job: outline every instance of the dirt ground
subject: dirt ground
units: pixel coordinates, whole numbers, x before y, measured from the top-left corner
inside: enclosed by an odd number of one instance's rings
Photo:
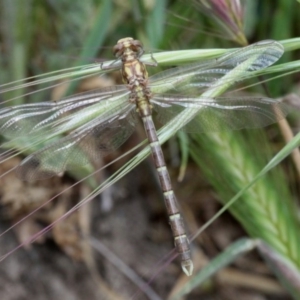
[[[51,231],[47,233],[35,243],[22,248],[11,254],[0,263],[0,300],[30,300],[128,299],[168,299],[173,291],[183,285],[186,280],[180,269],[180,262],[176,259],[168,265],[161,262],[162,258],[169,254],[173,247],[172,238],[154,169],[149,158],[119,182],[67,219],[61,222]],[[185,299],[191,300],[230,299],[255,299],[286,300],[291,299],[273,276],[258,254],[254,252],[239,259],[232,265],[220,272],[206,283],[189,294]],[[45,201],[71,185],[73,181],[69,178],[55,178],[48,181],[33,183],[20,182],[13,173],[4,177],[1,182],[1,198],[2,204],[0,229],[3,233],[9,226],[38,206],[39,201]],[[195,232],[202,224],[213,216],[220,207],[209,185],[202,178],[199,170],[190,164],[183,182],[177,183],[178,168],[170,168],[174,189],[180,202],[189,234]],[[0,239],[0,256],[5,255],[39,230],[56,219],[81,198],[89,192],[84,184],[80,184],[46,206],[15,229],[3,234]],[[197,272],[203,266],[234,241],[246,235],[242,228],[228,213],[220,218],[192,243],[193,256]],[[146,283],[142,288],[138,286],[139,279],[129,276],[135,274]],[[90,237],[99,244],[101,249],[93,249]],[[119,166],[108,169],[107,174],[112,174]],[[2,166],[2,173],[13,165]]]

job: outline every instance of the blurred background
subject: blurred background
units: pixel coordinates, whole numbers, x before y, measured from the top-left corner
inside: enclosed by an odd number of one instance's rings
[[[114,59],[111,49],[121,37],[132,37],[143,42],[146,54],[162,51],[243,47],[264,39],[284,40],[297,38],[299,34],[300,4],[293,0],[243,0],[196,0],[192,1],[168,0],[71,0],[0,0],[0,89],[4,89],[3,84],[61,69]],[[150,157],[108,189],[99,197],[54,227],[52,231],[40,237],[34,245],[27,245],[0,263],[0,281],[1,299],[170,299],[189,281],[181,272],[178,259],[168,264],[160,261],[174,248],[155,171]],[[299,119],[295,113],[290,119],[291,125],[272,125],[266,129],[187,135],[180,133],[165,144],[163,148],[174,186],[189,234],[193,234],[215,215],[217,211],[254,178],[266,164],[287,142],[285,132],[298,133]],[[228,246],[243,237],[261,238],[298,270],[300,266],[298,205],[299,193],[299,170],[296,159],[289,158],[270,172],[242,197],[224,214],[192,242],[195,275]],[[1,232],[20,220],[47,200],[68,188],[65,192],[15,229],[1,236],[1,256],[6,254],[62,215],[123,165],[136,151],[85,181],[71,187],[79,180],[102,165],[66,174],[62,177],[35,183],[22,182],[11,173],[1,177]],[[244,255],[192,290],[183,299],[296,299],[297,292],[281,284],[275,274],[274,268],[270,268],[256,251]],[[68,83],[46,89],[44,84],[33,87],[21,87],[0,95],[1,103],[13,98],[12,104],[57,100],[68,93],[75,93],[122,83],[118,71],[101,76],[97,75],[76,83],[71,89]],[[295,102],[299,93],[299,72],[247,88],[243,93],[254,93]],[[145,139],[143,130],[140,126],[136,133],[117,151],[104,158],[103,165],[117,158]],[[299,50],[286,52],[279,62],[283,64],[299,60]],[[20,162],[23,156],[1,163],[0,172],[4,174]],[[149,67],[149,73],[154,74],[167,67],[159,65],[155,68]],[[95,243],[87,242],[86,236],[94,237]],[[258,79],[248,81],[244,86],[257,83]],[[94,250],[97,241],[102,245]],[[282,272],[279,278],[287,278]],[[23,145],[15,145],[18,150]],[[140,282],[142,277],[146,285]]]

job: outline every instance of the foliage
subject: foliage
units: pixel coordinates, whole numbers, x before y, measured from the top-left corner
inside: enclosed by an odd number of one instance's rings
[[[205,48],[230,48],[265,39],[284,40],[291,39],[291,43],[286,42],[286,52],[277,69],[269,72],[283,74],[300,70],[296,65],[299,54],[296,50],[300,48],[300,44],[297,38],[300,30],[297,21],[300,17],[299,3],[292,1],[253,0],[249,1],[191,1],[194,5],[186,5],[185,1],[168,1],[164,0],[148,1],[118,1],[104,0],[72,1],[68,0],[58,1],[17,1],[2,0],[0,8],[1,28],[0,37],[2,53],[0,59],[0,84],[63,68],[85,64],[97,57],[113,59],[110,48],[122,37],[131,36],[142,41],[146,49],[146,54],[163,50],[175,50]],[[180,133],[180,143],[184,158],[183,162],[187,165],[187,153],[199,167],[206,180],[214,189],[222,203],[226,204],[250,182],[255,179],[257,174],[284,144],[276,125],[266,130],[199,134],[194,134],[188,137]],[[252,237],[259,238],[265,241],[300,270],[299,247],[300,243],[299,226],[294,200],[295,196],[289,188],[295,174],[286,174],[283,165],[279,165],[248,190],[243,192],[240,199],[228,208]],[[297,75],[292,74],[267,82],[264,86],[258,85],[248,88],[247,92],[264,94],[266,90],[272,98],[283,97],[297,88]],[[48,90],[29,97],[23,96],[33,91],[29,86],[5,93],[4,99],[18,98],[13,101],[18,104],[28,101],[40,101],[49,97]],[[157,69],[167,64],[173,65],[182,63],[173,52],[163,52],[154,57],[161,63]],[[138,155],[125,173],[148,155],[148,149]],[[164,143],[174,133],[167,135],[162,130],[160,135]],[[67,89],[69,94],[77,89],[74,84]],[[168,63],[162,60],[163,55],[172,61]],[[46,83],[42,83],[37,88],[44,88]],[[291,166],[293,161],[287,161],[286,165]],[[150,72],[156,72],[156,68],[151,68]],[[235,4],[238,6],[231,6],[227,3]]]

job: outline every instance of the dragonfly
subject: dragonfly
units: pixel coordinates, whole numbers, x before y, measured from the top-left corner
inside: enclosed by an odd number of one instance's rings
[[[266,126],[283,118],[288,114],[289,108],[286,104],[270,98],[253,96],[241,97],[226,96],[220,97],[205,96],[210,89],[223,85],[232,85],[231,72],[235,73],[235,82],[251,77],[254,73],[275,63],[284,52],[283,46],[274,40],[265,40],[223,55],[219,58],[180,66],[163,71],[148,78],[147,65],[156,65],[156,61],[144,64],[141,59],[145,51],[141,42],[129,37],[119,40],[113,49],[117,64],[121,66],[121,73],[124,84],[108,87],[66,97],[56,102],[31,103],[2,108],[0,112],[0,134],[9,139],[25,137],[30,140],[48,139],[49,144],[25,158],[15,170],[21,179],[29,181],[44,179],[88,163],[92,160],[97,161],[105,155],[121,146],[133,132],[140,117],[144,126],[161,187],[176,250],[180,257],[182,269],[189,277],[193,270],[190,246],[183,221],[172,185],[152,115],[154,114],[162,125],[172,121],[187,110],[192,112],[179,120],[181,129],[187,132],[207,132],[223,130],[235,130],[245,128],[256,128]],[[110,68],[116,68],[113,63]],[[62,136],[58,140],[55,136]]]

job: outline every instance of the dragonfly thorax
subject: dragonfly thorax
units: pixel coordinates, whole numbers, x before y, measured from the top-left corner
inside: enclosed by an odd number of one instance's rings
[[[126,61],[123,65],[122,70],[122,74],[123,82],[131,86],[132,87],[140,85],[146,86],[147,82],[148,74],[144,64],[137,59],[130,61]]]
[[[137,110],[141,117],[148,116],[152,114],[152,108],[150,104],[150,100],[151,94],[150,89],[148,86],[148,74],[145,65],[139,59],[142,53],[142,44],[138,41],[131,38],[125,38],[118,41],[117,44],[114,48],[114,52],[117,58],[121,59],[123,63],[121,72],[122,76],[123,82],[127,84],[127,87],[130,92],[129,101],[136,104]]]
[[[148,88],[146,82],[148,82],[144,79],[138,80],[136,77],[134,80],[127,85],[129,90],[130,90],[129,100],[130,102],[135,104],[137,109],[136,110],[138,114],[142,117],[151,115],[152,113],[152,107],[150,103],[151,93],[150,89]]]

